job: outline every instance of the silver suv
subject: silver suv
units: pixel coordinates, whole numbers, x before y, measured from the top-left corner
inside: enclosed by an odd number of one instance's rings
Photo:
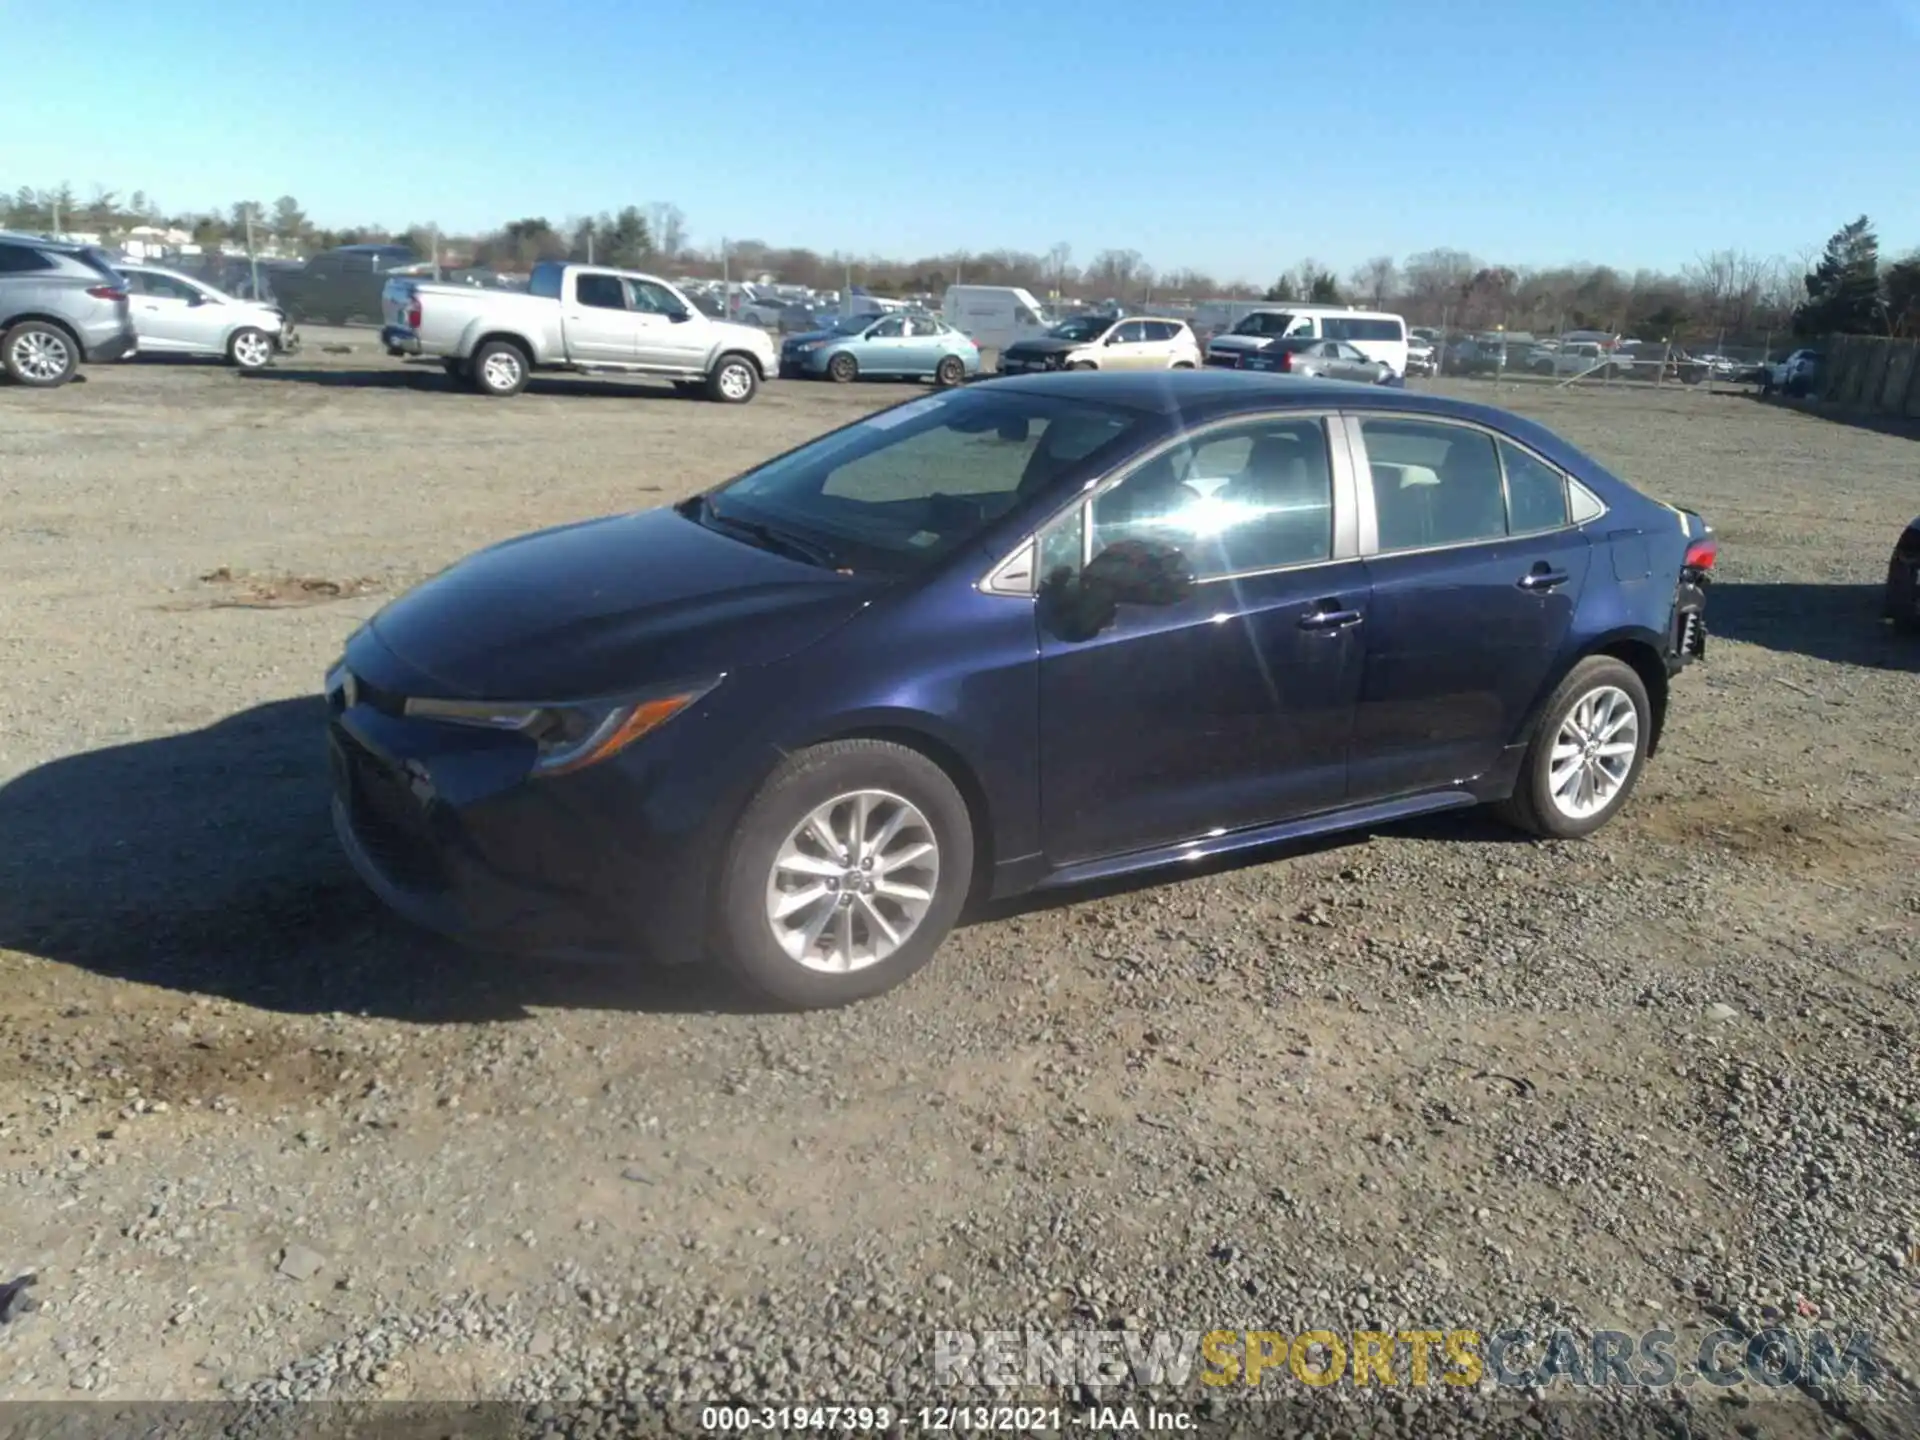
[[[126,283],[103,252],[91,247],[0,231],[0,372],[17,384],[40,387],[59,386],[72,378],[81,363],[119,360],[134,352],[138,345]]]

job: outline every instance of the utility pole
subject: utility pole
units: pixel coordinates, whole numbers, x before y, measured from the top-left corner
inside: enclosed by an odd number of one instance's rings
[[[249,204],[245,211],[245,233],[247,250],[250,263],[251,284],[253,296],[257,298],[261,293],[258,263],[254,240],[254,224],[252,208]]]
[[[59,203],[57,199],[50,201],[52,221],[52,235],[58,239],[63,233],[61,227],[61,217]]]

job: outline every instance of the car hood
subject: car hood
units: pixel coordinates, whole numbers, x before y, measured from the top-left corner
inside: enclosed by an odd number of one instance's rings
[[[763,328],[724,320],[713,320],[712,327],[722,344],[742,344],[763,351],[772,346],[772,341]]]
[[[654,683],[700,678],[780,659],[816,641],[867,605],[885,582],[812,566],[711,531],[667,507],[535,532],[475,553],[390,603],[366,627],[393,655],[445,697],[535,701],[602,696]]]

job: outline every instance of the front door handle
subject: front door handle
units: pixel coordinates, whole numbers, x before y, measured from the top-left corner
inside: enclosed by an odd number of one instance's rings
[[[1538,592],[1551,590],[1565,583],[1571,578],[1568,572],[1541,568],[1537,568],[1520,579],[1517,583],[1519,587],[1526,590]]]
[[[1342,630],[1361,623],[1363,616],[1359,610],[1337,608],[1338,601],[1322,601],[1320,607],[1302,616],[1297,623],[1300,629],[1314,631],[1329,631]]]

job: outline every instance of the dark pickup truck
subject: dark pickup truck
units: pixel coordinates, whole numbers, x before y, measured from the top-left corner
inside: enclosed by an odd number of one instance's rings
[[[274,275],[271,285],[275,299],[295,323],[344,324],[357,319],[378,323],[382,317],[381,293],[392,273],[419,264],[419,258],[408,246],[389,244],[347,245],[312,256],[300,269]]]

